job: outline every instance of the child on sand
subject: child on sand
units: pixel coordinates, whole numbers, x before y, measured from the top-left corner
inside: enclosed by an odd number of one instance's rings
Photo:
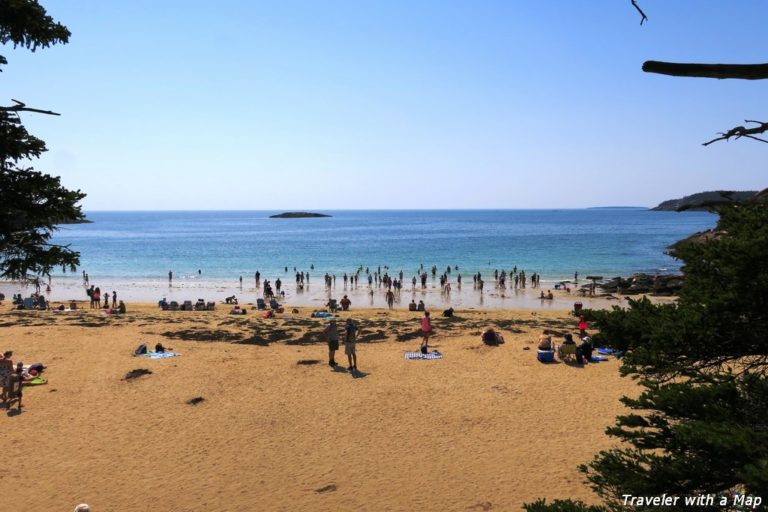
[[[345,336],[345,353],[348,358],[350,372],[357,371],[356,361],[357,363],[356,354],[356,343],[357,327],[351,319],[346,319]]]
[[[580,332],[580,337],[582,337],[586,336],[586,330],[588,327],[587,321],[586,321],[584,316],[582,314],[579,319],[578,327]]]

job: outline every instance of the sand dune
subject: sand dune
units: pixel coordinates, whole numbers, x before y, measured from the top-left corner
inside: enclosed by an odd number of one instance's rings
[[[544,366],[535,361],[534,338],[542,327],[575,330],[575,321],[564,312],[500,311],[458,312],[458,319],[434,319],[438,334],[432,345],[446,355],[441,361],[405,361],[403,351],[417,349],[418,314],[370,309],[345,313],[359,321],[364,342],[358,346],[360,375],[330,370],[326,347],[318,334],[325,321],[310,319],[306,308],[291,319],[264,319],[253,314],[234,318],[221,309],[214,312],[161,312],[150,306],[133,307],[126,317],[116,318],[89,311],[67,313],[17,312],[4,305],[0,319],[0,350],[14,349],[14,360],[46,363],[49,385],[26,389],[24,413],[0,416],[0,449],[9,463],[0,466],[0,493],[5,503],[20,503],[39,511],[71,510],[76,503],[87,502],[97,511],[160,511],[517,510],[522,503],[540,497],[571,497],[595,502],[575,466],[590,460],[596,451],[613,445],[603,431],[622,410],[618,397],[638,392],[632,381],[618,377],[616,360],[581,367],[559,364]],[[130,355],[136,344],[160,342],[183,354],[179,357],[155,360]],[[500,326],[507,343],[497,348],[481,346],[479,332],[490,325]],[[127,371],[148,368],[152,374],[125,381]],[[196,405],[186,403],[197,396],[205,399]],[[318,364],[296,364],[301,360],[318,360]]]

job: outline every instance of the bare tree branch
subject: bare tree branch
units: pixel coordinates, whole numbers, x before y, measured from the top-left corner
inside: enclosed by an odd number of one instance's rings
[[[632,5],[634,6],[636,10],[640,13],[641,17],[640,25],[642,25],[648,18],[644,12],[642,10],[637,3],[637,0],[631,0]]]
[[[705,146],[709,145],[714,142],[722,140],[730,140],[730,138],[738,139],[742,137],[746,137],[763,142],[768,143],[768,141],[755,136],[756,135],[765,133],[768,129],[768,122],[763,122],[751,120],[745,120],[745,123],[751,123],[759,125],[750,129],[743,126],[738,126],[726,132],[721,132],[719,137],[702,144]]]
[[[32,112],[50,115],[54,115],[58,116],[61,114],[48,110],[44,110],[27,107],[25,103],[12,99],[17,105],[8,107],[0,106],[0,111],[9,112]]]
[[[692,77],[699,77],[723,79],[745,79],[749,80],[768,79],[768,64],[707,64],[685,63],[674,63],[655,61],[646,61],[641,68],[646,72],[673,76]]]

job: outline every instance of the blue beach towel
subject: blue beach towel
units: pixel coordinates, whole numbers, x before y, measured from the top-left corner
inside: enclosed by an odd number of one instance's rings
[[[173,357],[180,356],[181,354],[173,352],[155,353],[157,352],[151,352],[144,354],[152,359],[156,359]]]
[[[616,355],[617,357],[622,355],[622,352],[614,349],[601,347],[599,347],[595,349],[599,354],[608,355]]]
[[[592,362],[608,361],[608,358],[604,356],[592,356],[590,360]]]
[[[409,360],[424,359],[443,359],[443,354],[437,351],[426,354],[422,354],[421,352],[405,352],[405,359]]]

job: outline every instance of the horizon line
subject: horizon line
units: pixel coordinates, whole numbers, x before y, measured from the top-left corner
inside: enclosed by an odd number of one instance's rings
[[[642,209],[649,210],[654,207],[644,206],[625,206],[617,205],[615,206],[560,207],[524,208],[345,208],[323,209],[137,209],[133,210],[125,209],[84,209],[83,212],[106,213],[129,212],[303,212],[310,213],[333,212],[382,211],[534,211],[543,211],[548,210],[552,211],[571,210],[606,209]]]

